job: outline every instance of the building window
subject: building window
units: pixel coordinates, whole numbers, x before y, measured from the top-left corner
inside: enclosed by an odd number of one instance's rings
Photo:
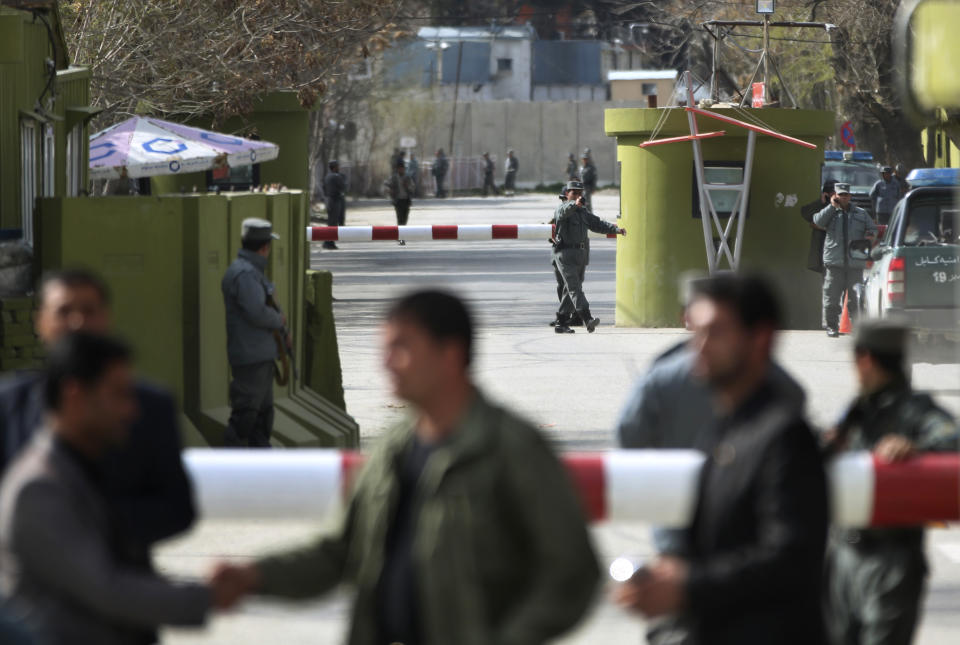
[[[83,161],[83,148],[82,141],[84,124],[77,124],[68,133],[66,143],[66,184],[67,196],[74,197],[79,195],[82,181]]]
[[[512,62],[513,62],[511,58],[497,58],[497,69],[498,73],[507,73],[512,72]]]
[[[34,121],[24,119],[21,123],[21,223],[23,241],[32,246],[33,242],[33,217],[34,205],[37,194],[36,134],[36,126]]]
[[[56,180],[56,173],[55,156],[56,144],[54,127],[50,124],[43,124],[42,129],[43,134],[42,165],[43,172],[42,179],[42,195],[45,197],[53,197],[56,192],[55,184]]]
[[[645,82],[641,84],[641,91],[642,95],[646,96],[657,95],[657,89],[655,83],[649,83]]]
[[[725,185],[735,187],[743,184],[744,166],[743,162],[713,161],[704,161],[704,181],[706,185],[719,186]],[[712,203],[719,217],[726,218],[730,216],[739,195],[739,191],[733,190],[714,189],[709,191]],[[696,170],[694,166],[692,177],[693,209],[693,218],[701,218],[700,203],[696,180]]]

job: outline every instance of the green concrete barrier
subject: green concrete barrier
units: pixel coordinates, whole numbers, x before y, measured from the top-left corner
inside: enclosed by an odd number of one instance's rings
[[[308,271],[306,291],[305,362],[303,367],[304,381],[309,388],[343,410],[346,410],[342,380],[342,373],[338,349],[332,304],[332,273],[325,271]]]
[[[694,206],[695,186],[692,145],[689,141],[642,148],[637,145],[649,139],[665,109],[606,109],[605,128],[607,135],[616,137],[621,171],[622,223],[629,235],[618,239],[617,260],[616,322],[617,326],[656,327],[680,326],[677,280],[684,271],[707,270],[703,231],[698,209]],[[820,275],[805,269],[811,229],[799,216],[800,206],[818,197],[825,137],[833,133],[834,116],[831,112],[766,108],[749,112],[777,131],[818,145],[818,149],[809,149],[758,134],[742,249],[741,270],[758,270],[769,276],[778,286],[785,304],[788,327],[799,329],[820,328]],[[724,130],[727,135],[701,141],[705,162],[731,163],[745,161],[747,130],[699,116],[696,121],[701,132]],[[670,109],[657,138],[689,135],[687,116],[683,109]],[[718,113],[745,121],[740,111],[717,109]]]
[[[37,259],[42,270],[71,265],[83,265],[102,273],[114,295],[114,314],[117,331],[134,345],[142,374],[173,391],[190,423],[184,429],[186,443],[219,445],[229,416],[225,316],[219,281],[239,249],[241,221],[247,217],[269,218],[282,238],[274,243],[268,274],[277,287],[276,299],[289,318],[300,365],[305,355],[305,288],[306,250],[299,233],[306,227],[306,199],[299,190],[275,194],[180,195],[148,197],[56,198],[39,200]],[[344,411],[342,400],[331,402],[296,381],[276,388],[275,443],[282,446],[355,447],[360,443],[357,425]]]

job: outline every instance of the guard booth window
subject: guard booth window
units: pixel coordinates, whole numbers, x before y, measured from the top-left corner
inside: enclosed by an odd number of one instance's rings
[[[744,162],[704,161],[704,183],[711,185],[741,185],[743,182]],[[710,190],[710,196],[714,207],[719,217],[724,218],[729,217],[733,210],[738,194],[735,190],[715,190]],[[701,216],[700,201],[697,188],[696,171],[694,166],[692,177],[692,216],[698,220]]]
[[[83,147],[82,143],[83,131],[83,124],[77,124],[70,129],[66,142],[66,182],[67,196],[73,197],[80,195],[83,161]]]
[[[21,220],[22,238],[24,242],[32,246],[34,241],[33,230],[33,217],[34,205],[37,193],[36,134],[36,123],[31,120],[22,120],[21,125],[21,184],[20,188],[21,200]]]

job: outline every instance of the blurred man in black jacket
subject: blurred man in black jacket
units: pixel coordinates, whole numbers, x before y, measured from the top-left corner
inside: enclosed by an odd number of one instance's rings
[[[181,461],[181,443],[176,404],[166,392],[141,382],[136,387],[140,415],[130,431],[129,441],[108,455],[105,471],[105,490],[116,536],[116,555],[121,562],[152,570],[150,551],[153,544],[187,530],[193,524],[196,515],[192,490]],[[42,280],[35,325],[38,336],[48,348],[70,331],[85,331],[102,334],[109,332],[111,325],[108,288],[98,276],[85,270],[72,269],[46,274]],[[0,474],[4,471],[43,423],[43,375],[37,371],[18,374],[0,385]],[[144,632],[142,643],[156,643],[156,634]]]
[[[780,319],[778,302],[770,288],[760,279],[724,275],[696,283],[687,316],[695,335],[690,345],[696,354],[694,373],[710,387],[718,420],[716,426],[699,437],[707,458],[701,474],[698,499],[689,538],[689,555],[682,558],[664,556],[640,571],[617,592],[617,601],[652,618],[683,610],[692,619],[695,641],[701,645],[773,644],[782,645],[821,645],[826,641],[819,602],[828,519],[826,478],[818,445],[796,406],[770,382],[771,353]]]

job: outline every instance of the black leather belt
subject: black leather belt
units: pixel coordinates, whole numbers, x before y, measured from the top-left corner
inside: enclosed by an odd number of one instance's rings
[[[556,250],[577,249],[586,249],[586,243],[572,244],[565,244],[561,243],[556,245],[555,248]]]

